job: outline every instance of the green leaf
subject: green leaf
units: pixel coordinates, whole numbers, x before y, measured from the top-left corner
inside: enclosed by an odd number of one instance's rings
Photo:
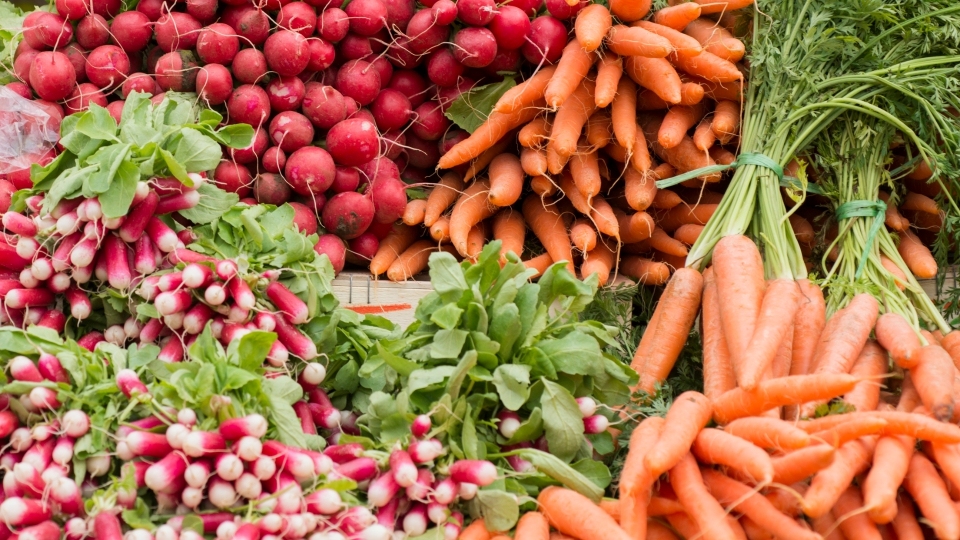
[[[491,489],[485,489],[477,492],[476,496],[480,513],[488,530],[497,531],[507,531],[513,528],[519,517],[519,507],[516,496],[501,490]]]
[[[551,454],[555,455],[564,461],[569,462],[576,454],[583,439],[584,429],[581,412],[574,398],[568,390],[558,384],[542,378],[544,388],[541,400],[545,431]]]
[[[305,448],[307,444],[300,422],[293,409],[290,402],[278,397],[271,395],[265,388],[265,393],[268,397],[270,405],[269,418],[269,423],[276,431],[278,440],[284,444],[300,448]],[[270,379],[265,379],[264,382],[270,381]]]
[[[131,145],[126,144],[122,145],[107,145],[100,148],[97,152],[87,159],[87,164],[96,165],[100,168],[96,173],[89,175],[84,182],[83,193],[85,197],[94,197],[109,190],[121,164],[129,158]]]
[[[600,461],[589,459],[584,459],[571,464],[571,467],[586,477],[598,487],[604,489],[611,483],[611,474],[608,468]]]
[[[576,491],[598,503],[602,497],[604,492],[595,482],[554,455],[553,450],[549,453],[530,448],[518,450],[517,455],[530,462],[541,472],[568,488]]]
[[[209,182],[204,182],[197,190],[200,194],[200,198],[198,204],[192,208],[180,211],[179,214],[186,219],[191,221],[196,224],[204,224],[212,222],[219,218],[239,201],[239,197],[236,193],[228,192],[217,187]]]
[[[463,356],[458,363],[455,370],[449,378],[447,386],[447,392],[451,397],[455,401],[459,396],[462,384],[470,371],[476,366],[478,358],[478,353],[474,350],[468,350]]]
[[[463,310],[456,305],[457,304],[450,303],[431,314],[430,319],[433,323],[443,329],[452,329],[456,327],[460,320]]]
[[[438,366],[438,367],[427,369],[420,369],[413,372],[408,378],[406,388],[411,394],[417,391],[442,382],[453,374],[456,369],[456,366]]]
[[[477,435],[475,422],[473,417],[469,408],[466,414],[461,428],[462,448],[467,459],[477,460],[485,458],[485,447],[481,445]]]
[[[222,154],[220,146],[213,140],[194,129],[184,128],[180,132],[181,136],[174,154],[174,158],[189,172],[200,172],[212,170],[219,164]]]
[[[115,218],[127,215],[135,195],[137,185],[140,179],[140,171],[138,166],[129,160],[125,160],[119,166],[115,177],[109,189],[98,196],[104,216],[110,218]]]
[[[255,370],[261,367],[275,341],[277,340],[277,334],[272,332],[256,331],[245,334],[239,341],[237,351],[240,362],[240,367],[246,370]]]
[[[117,123],[106,109],[92,102],[88,109],[79,119],[76,125],[75,129],[79,132],[93,139],[112,140],[116,140]]]
[[[429,259],[429,273],[432,286],[442,299],[449,301],[458,299],[468,288],[461,266],[451,254],[444,252],[432,253]]]
[[[303,389],[295,380],[285,375],[278,377],[262,379],[261,383],[264,394],[268,395],[272,400],[276,400],[291,405],[303,398]]]
[[[224,391],[236,390],[241,388],[251,382],[259,380],[259,377],[255,374],[242,369],[228,366],[226,370],[226,376],[221,384],[221,390]]]
[[[534,408],[526,420],[522,422],[517,430],[511,438],[507,441],[506,445],[511,445],[531,441],[539,437],[543,431],[542,414],[540,408]]]
[[[193,184],[192,180],[188,177],[187,172],[184,168],[174,157],[172,153],[167,150],[162,148],[158,148],[159,153],[170,174],[188,186]]]
[[[433,343],[430,352],[431,357],[437,359],[451,359],[458,358],[469,334],[467,331],[458,329],[446,330],[435,332]]]
[[[607,430],[600,433],[587,435],[587,437],[596,452],[601,455],[605,455],[609,454],[615,450],[615,448],[611,434]]]
[[[461,94],[447,109],[445,116],[463,129],[472,133],[482,124],[486,121],[496,103],[504,93],[517,84],[512,78],[505,78],[503,81],[474,88]]]
[[[489,327],[489,337],[500,344],[500,348],[497,354],[501,361],[506,361],[512,358],[512,354],[514,346],[522,330],[518,306],[513,303],[508,303],[498,308],[494,308]]]
[[[209,135],[222,144],[231,148],[240,149],[249,147],[253,139],[255,132],[253,128],[247,124],[231,124]]]
[[[497,367],[493,373],[493,381],[501,401],[507,409],[515,411],[520,409],[529,397],[530,389],[530,367],[522,364],[504,364]]]
[[[345,364],[337,371],[334,383],[334,388],[339,391],[350,393],[355,392],[360,383],[360,379],[358,375],[359,367],[356,360],[351,360]]]
[[[194,532],[198,535],[202,537],[204,533],[204,529],[203,522],[200,517],[194,514],[189,514],[184,516],[181,526],[181,530],[189,530]]]
[[[382,343],[378,341],[375,346],[376,348],[376,355],[384,360],[386,364],[396,371],[400,376],[409,376],[414,370],[418,369],[418,365],[395,354],[384,347]]]
[[[559,339],[549,339],[540,341],[537,346],[549,359],[554,366],[557,372],[573,375],[598,375],[604,372],[600,347],[596,339],[580,331],[574,331]]]

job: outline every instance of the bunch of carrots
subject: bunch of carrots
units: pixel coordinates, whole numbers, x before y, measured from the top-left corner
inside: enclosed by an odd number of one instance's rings
[[[752,4],[741,0],[721,2],[690,2],[664,8],[649,16],[649,2],[612,2],[610,7],[591,3],[576,15],[575,31],[556,65],[543,67],[501,96],[484,124],[442,156],[439,167],[447,171],[425,199],[411,200],[401,222],[382,242],[369,267],[372,274],[403,281],[424,270],[431,252],[444,249],[468,259],[477,255],[485,243],[495,238],[526,260],[528,266],[542,270],[555,261],[566,260],[585,277],[597,272],[603,285],[616,270],[645,284],[661,285],[669,279],[672,269],[682,267],[689,248],[715,209],[722,194],[704,190],[704,184],[719,182],[720,173],[707,174],[674,190],[658,189],[655,182],[705,166],[732,162],[740,122],[743,76],[736,63],[744,56],[745,46],[724,24],[733,24],[721,15]],[[538,256],[524,252],[528,228],[545,250]]]

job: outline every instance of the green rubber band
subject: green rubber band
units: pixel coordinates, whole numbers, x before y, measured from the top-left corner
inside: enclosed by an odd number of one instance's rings
[[[868,200],[855,200],[841,204],[836,210],[836,216],[838,220],[851,219],[857,217],[873,217],[874,221],[869,231],[861,258],[855,273],[855,279],[859,279],[863,271],[876,237],[884,223],[887,206],[885,202],[881,200],[872,201]]]
[[[779,181],[783,182],[784,174],[782,167],[776,162],[764,154],[756,153],[741,153],[735,161],[727,165],[716,165],[704,167],[676,176],[656,182],[657,187],[661,189],[668,188],[689,180],[702,176],[735,168],[741,165],[754,165],[772,170],[776,175]]]

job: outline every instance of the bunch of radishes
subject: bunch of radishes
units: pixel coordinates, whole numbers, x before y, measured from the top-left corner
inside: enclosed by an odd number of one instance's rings
[[[595,435],[605,432],[611,424],[606,416],[597,413],[598,405],[594,399],[588,396],[584,396],[575,399],[581,414],[584,428],[584,435]],[[497,422],[497,428],[500,435],[509,440],[513,438],[525,420],[518,413],[503,408],[496,416]],[[504,451],[509,451],[521,448],[533,448],[545,452],[549,452],[549,444],[544,434],[531,442],[525,442],[503,446]],[[535,470],[534,465],[518,455],[513,454],[506,457],[508,463],[516,472],[523,473]],[[590,444],[589,439],[584,442]]]

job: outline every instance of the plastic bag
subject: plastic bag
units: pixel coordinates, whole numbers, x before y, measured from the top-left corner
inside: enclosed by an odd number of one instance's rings
[[[8,88],[0,86],[0,175],[22,170],[28,168],[51,150],[59,139],[59,130],[55,120],[43,109]]]

